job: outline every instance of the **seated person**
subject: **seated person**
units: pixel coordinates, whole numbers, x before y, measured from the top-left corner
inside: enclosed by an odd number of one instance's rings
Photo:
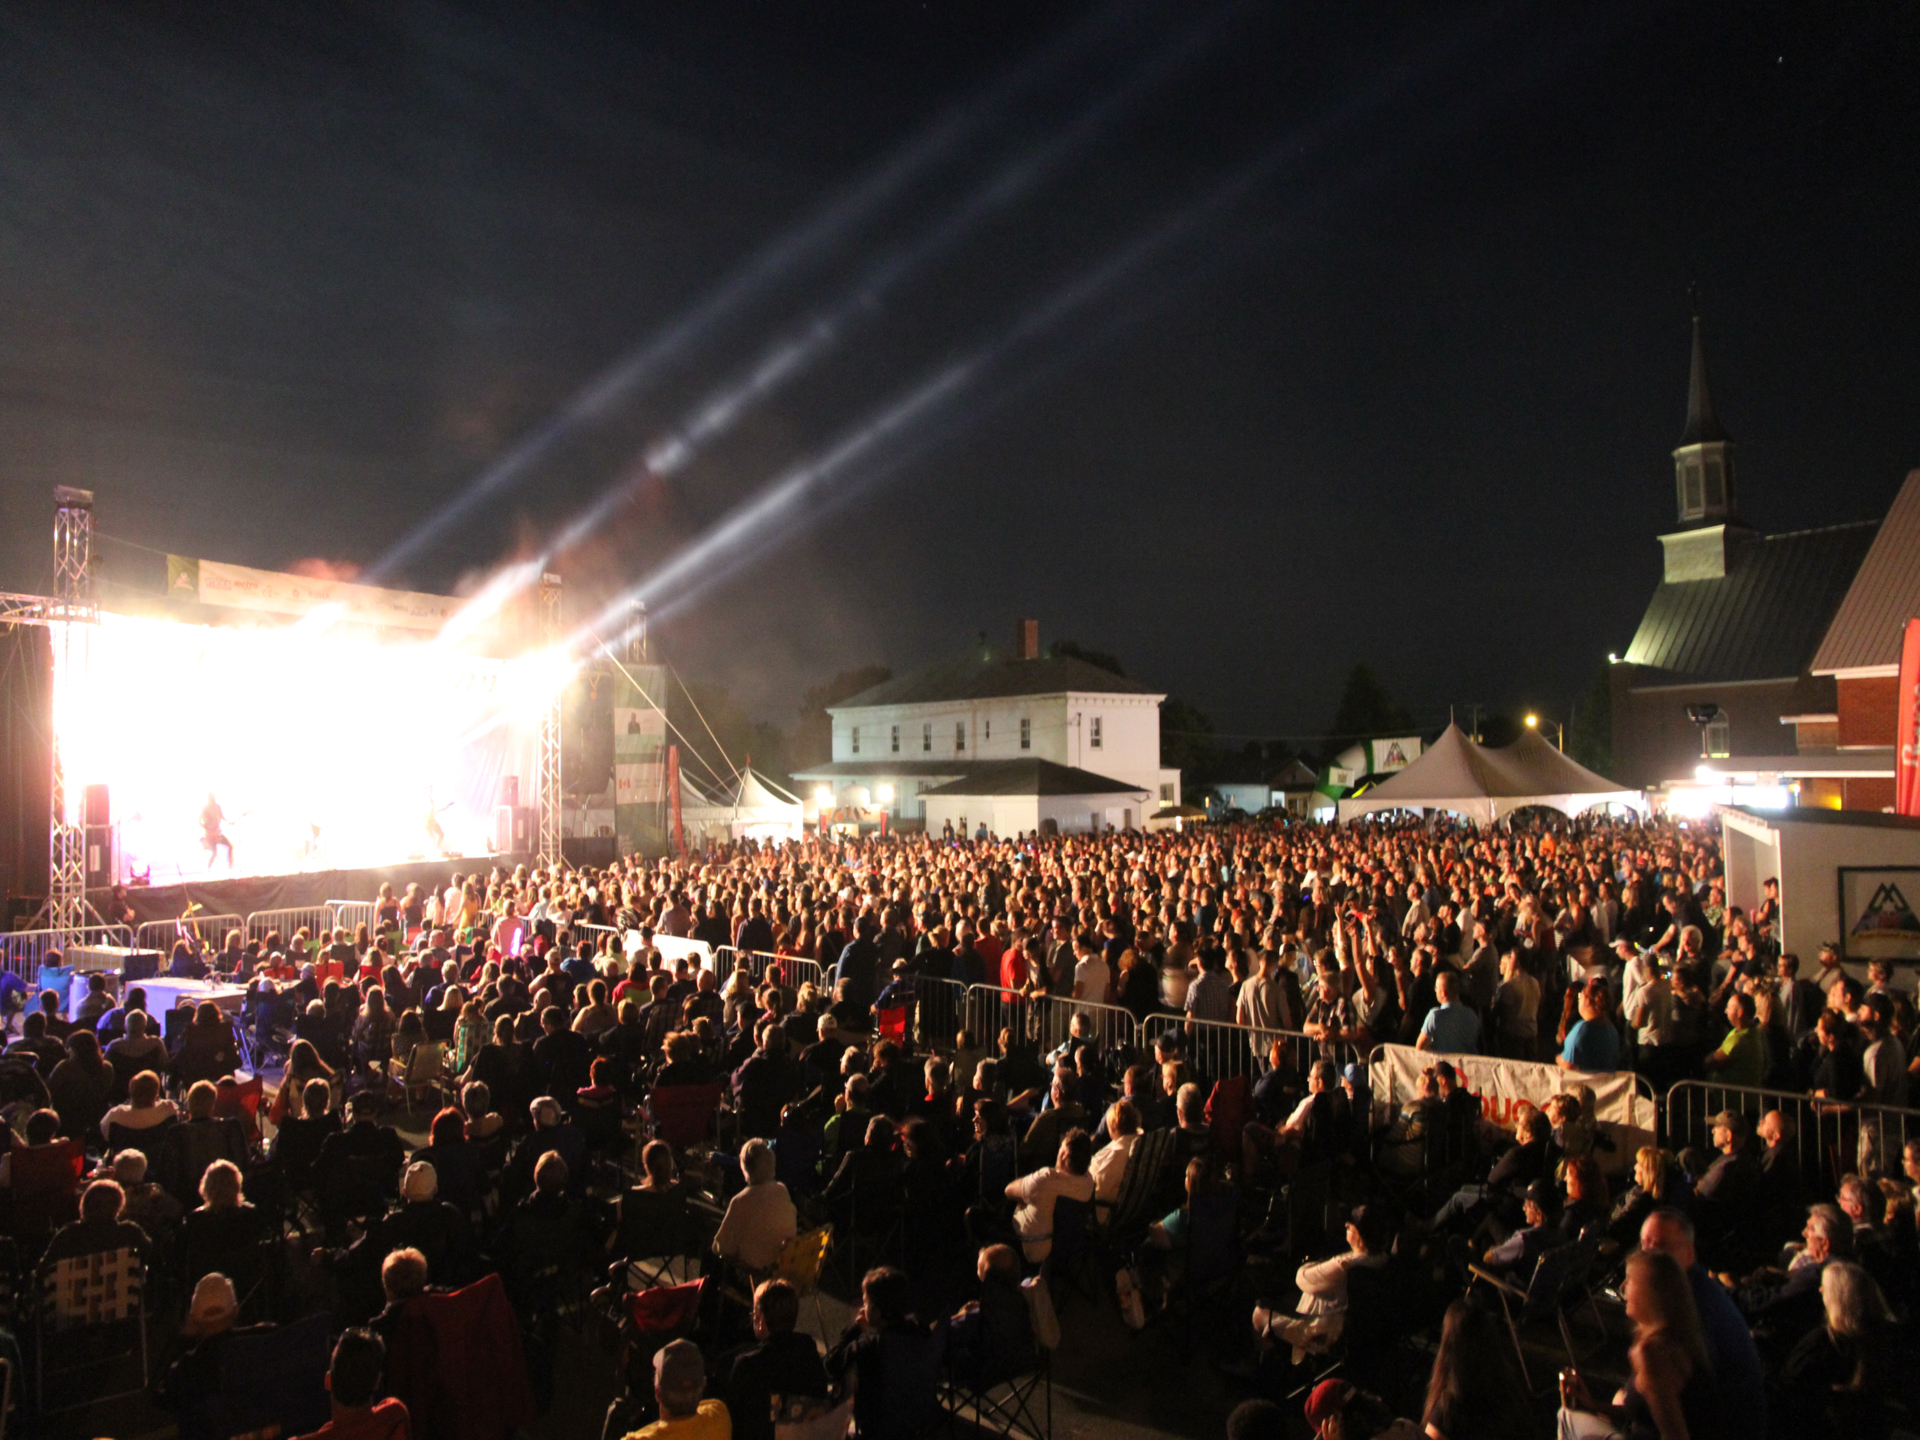
[[[289,1192],[297,1195],[312,1187],[315,1164],[328,1139],[341,1132],[340,1117],[332,1111],[332,1087],[327,1080],[309,1080],[299,1089],[294,1113],[281,1120],[273,1140],[271,1155],[278,1166]]]
[[[1020,1256],[1008,1245],[989,1245],[979,1250],[975,1269],[981,1286],[979,1298],[962,1308],[949,1322],[949,1361],[953,1371],[975,1386],[987,1387],[1032,1368],[1039,1357],[1027,1301],[1021,1287]]]
[[[219,1094],[212,1082],[201,1079],[187,1088],[187,1119],[166,1131],[155,1164],[158,1180],[182,1206],[192,1206],[199,1194],[200,1181],[209,1165],[220,1159],[242,1167],[250,1160],[243,1124],[236,1118],[216,1116]]]
[[[128,1100],[109,1109],[100,1121],[101,1136],[110,1138],[115,1126],[126,1132],[147,1130],[180,1119],[180,1112],[171,1100],[163,1097],[161,1076],[151,1070],[143,1070],[132,1077],[128,1087]]]
[[[826,1400],[830,1382],[812,1337],[796,1333],[801,1304],[797,1292],[784,1280],[763,1281],[753,1293],[752,1326],[756,1344],[734,1358],[727,1389],[727,1406],[735,1440],[773,1440],[775,1431],[772,1407],[776,1396],[785,1405],[797,1398]]]
[[[625,1440],[730,1440],[732,1430],[729,1409],[725,1401],[703,1398],[706,1385],[706,1367],[699,1348],[690,1341],[678,1338],[654,1354],[654,1391],[661,1418],[627,1436]]]
[[[1542,1254],[1564,1242],[1565,1236],[1556,1223],[1560,1208],[1559,1191],[1547,1181],[1537,1181],[1528,1187],[1523,1204],[1523,1225],[1504,1240],[1486,1250],[1480,1262],[1483,1268],[1498,1274],[1511,1274],[1523,1282],[1530,1277],[1537,1261]]]
[[[153,1018],[142,1010],[129,1008],[124,1015],[124,1034],[106,1045],[106,1058],[122,1081],[130,1087],[132,1078],[144,1069],[162,1073],[168,1069],[170,1058],[165,1042],[156,1032],[158,1027]]]
[[[1462,1186],[1432,1219],[1433,1229],[1446,1229],[1457,1221],[1472,1221],[1488,1211],[1505,1220],[1517,1219],[1519,1202],[1528,1186],[1546,1176],[1551,1124],[1543,1113],[1528,1106],[1516,1132],[1519,1142],[1506,1150],[1495,1163],[1485,1183]]]
[[[348,1329],[334,1347],[326,1383],[330,1395],[331,1419],[317,1431],[301,1440],[411,1440],[410,1417],[405,1403],[396,1398],[378,1398],[386,1351],[382,1339],[367,1329]]]
[[[111,1179],[96,1179],[81,1194],[78,1219],[62,1227],[55,1232],[42,1258],[43,1268],[63,1259],[127,1249],[135,1250],[145,1263],[153,1260],[153,1246],[146,1230],[122,1217],[126,1195],[119,1183]]]
[[[1262,1155],[1272,1153],[1277,1157],[1282,1175],[1291,1175],[1304,1165],[1330,1158],[1336,1139],[1334,1093],[1332,1083],[1336,1067],[1324,1059],[1314,1061],[1308,1072],[1308,1092],[1278,1127],[1269,1127],[1256,1120],[1246,1122],[1242,1132],[1243,1166],[1251,1174]]]
[[[862,1281],[862,1300],[847,1330],[825,1358],[825,1369],[838,1388],[853,1392],[855,1420],[862,1434],[876,1436],[917,1434],[939,1414],[938,1390],[944,1336],[918,1324],[910,1313],[910,1284],[904,1272],[885,1265],[868,1271]]]
[[[125,1196],[122,1218],[137,1225],[151,1237],[158,1239],[174,1233],[184,1212],[181,1206],[157,1184],[146,1179],[150,1164],[149,1157],[140,1150],[124,1149],[113,1155],[110,1166],[111,1176],[121,1187]]]
[[[1293,1316],[1283,1320],[1272,1306],[1255,1306],[1253,1320],[1257,1342],[1263,1346],[1277,1341],[1291,1346],[1293,1363],[1297,1365],[1309,1351],[1324,1351],[1337,1340],[1344,1326],[1347,1303],[1347,1273],[1355,1267],[1377,1269],[1385,1266],[1391,1237],[1384,1213],[1374,1206],[1361,1205],[1352,1212],[1344,1231],[1349,1250],[1328,1259],[1302,1263],[1294,1279],[1300,1294]]]
[[[1063,1198],[1091,1204],[1096,1190],[1089,1172],[1092,1155],[1091,1139],[1084,1130],[1073,1129],[1063,1137],[1054,1164],[1018,1178],[1007,1185],[1005,1195],[1016,1203],[1014,1222],[1027,1262],[1037,1265],[1046,1259],[1052,1249],[1056,1201]]]
[[[247,1330],[238,1328],[239,1302],[232,1282],[222,1274],[214,1273],[203,1276],[193,1289],[187,1321],[179,1337],[180,1353],[169,1363],[155,1387],[155,1399],[162,1408],[180,1414],[182,1434],[196,1433],[195,1412],[219,1396],[221,1381],[219,1354],[231,1337]]]
[[[262,1246],[273,1234],[269,1217],[243,1199],[241,1170],[229,1161],[216,1160],[206,1168],[199,1190],[204,1204],[186,1214],[181,1227],[180,1259],[184,1280],[195,1284],[202,1276],[216,1271],[233,1279],[242,1292],[250,1291],[262,1274],[266,1259]]]
[[[171,1062],[171,1073],[178,1084],[189,1086],[201,1081],[215,1081],[231,1073],[241,1064],[231,1022],[213,1002],[207,1001],[197,1006]]]
[[[735,1261],[750,1273],[770,1270],[786,1242],[797,1233],[797,1213],[786,1187],[775,1178],[776,1156],[764,1139],[752,1138],[741,1148],[740,1166],[747,1185],[732,1197],[712,1245],[721,1259]]]

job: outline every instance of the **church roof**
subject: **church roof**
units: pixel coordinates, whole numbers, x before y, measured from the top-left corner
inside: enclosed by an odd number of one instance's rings
[[[1715,412],[1708,383],[1700,317],[1695,315],[1693,321],[1692,349],[1686,426],[1679,444],[1683,447],[1702,443],[1725,442],[1730,439]]]
[[[1662,583],[1656,590],[1623,659],[1634,665],[1669,673],[1673,681],[1735,681],[1794,678],[1805,672],[1873,541],[1880,522],[1866,521],[1763,537],[1755,535],[1729,546],[1727,574],[1717,578]],[[1657,676],[1641,676],[1640,683],[1660,683]]]
[[[1117,694],[1162,697],[1148,686],[1075,657],[1053,656],[1022,660],[998,651],[975,652],[944,659],[881,683],[828,708],[834,712],[871,706],[973,700],[1070,693]]]
[[[1811,668],[1817,674],[1899,665],[1905,620],[1920,613],[1920,469],[1909,473],[1815,654]]]

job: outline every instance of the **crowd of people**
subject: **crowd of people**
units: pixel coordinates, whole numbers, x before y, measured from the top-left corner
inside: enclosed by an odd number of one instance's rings
[[[1812,1157],[1797,1138],[1806,1107],[1904,1107],[1913,1069],[1914,1000],[1884,964],[1856,977],[1825,949],[1807,966],[1779,949],[1777,895],[1747,913],[1729,906],[1713,827],[1596,820],[1525,827],[1255,825],[1009,840],[827,839],[551,873],[524,868],[381,889],[370,926],[176,945],[169,973],[230,978],[248,990],[238,1018],[205,1003],[185,1023],[149,1012],[138,984],[38,997],[0,1061],[11,1147],[0,1176],[27,1267],[131,1249],[184,1323],[154,1395],[191,1429],[224,1337],[318,1312],[332,1317],[334,1435],[405,1435],[421,1403],[387,1353],[432,1298],[494,1283],[507,1297],[533,1411],[550,1402],[557,1347],[586,1312],[625,1318],[629,1360],[605,1432],[715,1440],[848,1414],[873,1437],[921,1434],[945,1393],[1018,1381],[1058,1342],[1055,1298],[1089,1294],[1171,1349],[1202,1349],[1255,1398],[1233,1414],[1235,1435],[1423,1433],[1440,1440],[1547,1434],[1554,1388],[1503,1319],[1542,1274],[1555,1275],[1562,1312],[1591,1295],[1595,1345],[1628,1337],[1613,1380],[1569,1363],[1555,1393],[1564,1435],[1887,1435],[1910,1403],[1898,1355],[1920,1287],[1914,1220],[1920,1143],[1851,1143]],[[1708,1146],[1618,1148],[1586,1080],[1616,1070],[1723,1087]],[[21,1153],[64,1146],[75,1155],[72,1220],[34,1230],[9,1168]],[[810,1238],[831,1226],[823,1279],[856,1305],[848,1332],[821,1348],[797,1329]],[[1562,1083],[1494,1119],[1471,1089],[1467,1055],[1535,1062]],[[1433,1052],[1413,1094],[1377,1113],[1363,1058],[1382,1041]],[[663,1328],[632,1263],[664,1256],[698,1295]],[[927,981],[998,987],[995,1021],[929,1003]],[[1197,1042],[1203,1026],[1245,1026],[1252,1074]],[[1114,1012],[1185,1019],[1130,1033],[1084,1021]],[[277,1085],[240,1072],[240,1039]]]

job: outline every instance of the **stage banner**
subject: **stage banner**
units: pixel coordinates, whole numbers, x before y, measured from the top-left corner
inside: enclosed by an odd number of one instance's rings
[[[682,816],[682,797],[678,745],[668,745],[667,750],[667,784],[670,819],[670,835],[675,855],[684,859],[686,852]]]
[[[666,795],[666,733],[664,709],[668,693],[665,666],[629,664],[611,676],[612,692],[615,787],[615,831],[617,848],[622,855],[638,853],[649,859],[666,854],[667,840],[664,806]]]
[[[1920,617],[1906,621],[1899,675],[1895,813],[1910,816],[1920,815]]]
[[[167,595],[207,605],[299,617],[327,607],[337,607],[343,621],[437,632],[465,603],[455,597],[400,591],[272,571],[202,559],[168,555]],[[473,627],[476,634],[491,636],[497,632],[497,619],[490,618]]]
[[[1401,1103],[1416,1094],[1420,1075],[1442,1058],[1452,1064],[1471,1092],[1480,1098],[1483,1121],[1511,1132],[1515,1113],[1522,1101],[1541,1108],[1549,1097],[1585,1085],[1593,1090],[1599,1122],[1614,1139],[1613,1153],[1602,1156],[1603,1168],[1611,1172],[1631,1168],[1637,1148],[1653,1142],[1657,1119],[1654,1101],[1641,1091],[1633,1072],[1592,1073],[1562,1070],[1557,1065],[1475,1055],[1442,1054],[1389,1043],[1376,1048],[1370,1061],[1369,1076],[1377,1123],[1390,1121]]]

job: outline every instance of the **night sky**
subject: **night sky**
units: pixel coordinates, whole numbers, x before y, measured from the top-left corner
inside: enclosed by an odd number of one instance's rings
[[[94,488],[106,575],[138,585],[155,562],[122,542],[280,569],[309,558],[389,568],[386,582],[435,591],[472,583],[620,483],[630,498],[561,566],[574,608],[651,573],[789,469],[827,453],[944,367],[968,361],[964,382],[895,427],[676,604],[657,633],[680,669],[785,722],[803,686],[869,661],[906,668],[1038,615],[1043,634],[1118,653],[1132,674],[1198,704],[1230,733],[1311,734],[1332,714],[1346,669],[1365,659],[1426,724],[1467,702],[1563,711],[1611,649],[1624,649],[1656,576],[1684,406],[1691,285],[1700,286],[1716,401],[1736,441],[1744,518],[1767,532],[1878,516],[1920,453],[1920,13],[1908,4],[1240,5],[889,3],[72,5],[0,5],[0,589],[48,586],[51,485]],[[695,409],[825,317],[833,337],[670,475],[644,476],[641,459]],[[652,343],[655,363],[429,543],[394,549],[597,379]]]

